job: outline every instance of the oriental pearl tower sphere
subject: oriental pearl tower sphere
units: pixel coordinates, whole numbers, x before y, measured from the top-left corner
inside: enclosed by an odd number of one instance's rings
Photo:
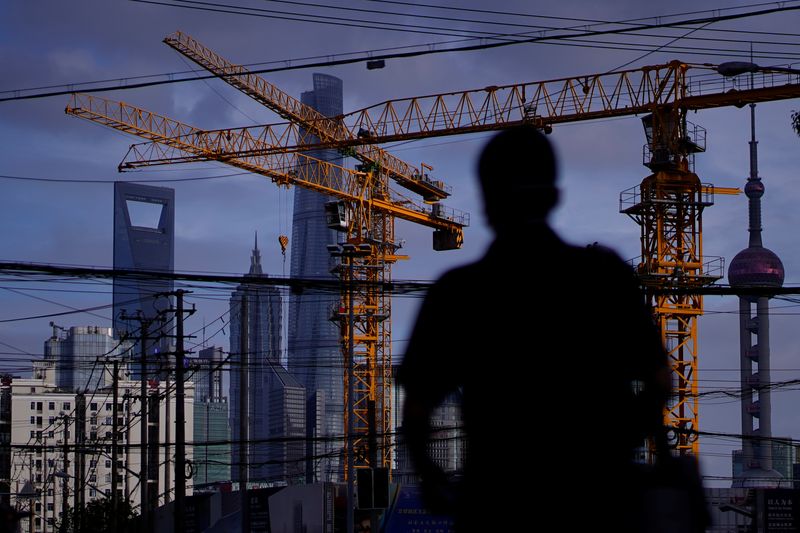
[[[770,366],[769,333],[769,290],[763,295],[744,295],[739,297],[740,313],[740,353],[742,446],[743,473],[734,478],[733,486],[744,488],[773,488],[781,486],[782,475],[773,469],[771,434]],[[736,255],[729,266],[728,277],[731,286],[738,288],[762,287],[766,289],[782,287],[784,279],[784,266],[776,254],[763,246],[761,235],[761,201],[765,188],[758,175],[757,162],[757,143],[755,137],[755,104],[751,105],[750,175],[745,186],[749,207],[749,246]]]

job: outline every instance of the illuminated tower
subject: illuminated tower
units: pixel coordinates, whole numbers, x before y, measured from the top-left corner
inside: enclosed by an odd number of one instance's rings
[[[741,475],[734,478],[733,487],[776,487],[780,485],[781,475],[773,469],[771,437],[770,359],[769,338],[769,295],[741,295],[739,301],[740,314],[740,342],[742,449],[741,457],[743,462]],[[749,246],[737,254],[731,262],[728,273],[729,282],[734,287],[750,288],[754,287],[773,288],[781,287],[784,279],[784,267],[777,255],[762,245],[761,230],[761,201],[765,188],[758,175],[757,160],[757,142],[755,138],[755,105],[751,103],[750,175],[745,186],[749,207]]]

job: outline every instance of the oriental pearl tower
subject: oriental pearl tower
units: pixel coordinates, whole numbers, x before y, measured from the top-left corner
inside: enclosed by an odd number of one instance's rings
[[[740,356],[742,445],[743,473],[733,480],[733,487],[750,488],[772,488],[781,486],[782,477],[773,467],[771,438],[770,359],[769,336],[769,290],[763,295],[743,295],[739,297],[740,333]],[[761,201],[765,188],[758,174],[757,161],[757,142],[755,136],[755,105],[751,104],[750,174],[745,187],[749,208],[749,246],[734,257],[727,272],[730,285],[736,288],[762,287],[766,289],[782,287],[784,279],[784,267],[778,256],[762,245]]]

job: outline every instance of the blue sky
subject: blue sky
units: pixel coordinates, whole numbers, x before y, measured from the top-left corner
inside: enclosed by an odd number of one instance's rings
[[[0,23],[0,91],[188,70],[186,62],[160,40],[180,28],[236,63],[272,61],[442,41],[448,37],[220,14],[126,1],[89,0],[78,2],[10,2]],[[701,63],[720,63],[748,53],[751,40],[760,65],[800,63],[799,11],[710,25],[672,44],[686,49],[645,54],[633,42],[655,47],[691,30],[648,32],[663,37],[616,38],[622,49],[533,44],[483,51],[387,61],[386,69],[367,71],[363,64],[317,69],[344,79],[346,111],[394,98],[608,71],[633,60],[632,68],[677,59]],[[292,194],[257,176],[236,176],[221,179],[168,184],[176,189],[176,269],[240,273],[247,271],[254,232],[258,231],[266,272],[275,275],[287,274],[276,238],[290,232]],[[563,202],[551,221],[567,240],[579,245],[596,241],[615,248],[623,258],[639,256],[639,227],[618,212],[618,192],[638,184],[649,172],[640,164],[644,134],[637,117],[559,126],[551,136],[561,157]],[[232,172],[221,164],[206,163],[118,175],[116,168],[134,138],[64,115],[67,96],[45,99],[0,103],[0,175],[59,179],[167,179],[219,175]],[[0,260],[107,266],[112,264],[112,184],[36,182],[2,179],[0,199]],[[399,222],[397,232],[412,260],[396,265],[395,279],[434,279],[446,269],[479,257],[492,237],[484,222],[474,178],[474,163],[487,133],[399,144],[390,151],[411,163],[425,162],[435,167],[434,175],[452,185],[455,193],[446,203],[473,214],[462,251],[434,252],[430,247],[430,230]],[[788,100],[758,106],[759,165],[766,189],[764,200],[764,243],[784,259],[787,284],[800,284],[800,250],[796,242],[800,193],[795,181],[799,140],[789,127],[789,113],[800,105]],[[217,79],[105,94],[203,128],[278,122],[278,117]],[[697,157],[696,170],[702,180],[722,186],[742,186],[747,176],[748,109],[725,108],[699,112],[690,119],[708,129],[708,151]],[[706,298],[707,315],[700,322],[701,389],[738,388],[738,303],[734,298]],[[110,287],[104,283],[72,285],[4,280],[0,292],[0,320],[110,303]],[[599,20],[618,20],[751,5],[744,2],[670,2],[668,7],[626,0],[609,5],[581,0],[568,0],[536,8],[524,1],[494,2],[492,10]],[[705,253],[730,259],[747,243],[745,198],[721,196],[705,215]],[[796,331],[798,307],[777,301],[771,325],[773,380],[782,381],[800,377]],[[0,338],[9,368],[26,368],[19,360],[41,352],[50,318],[0,324]],[[566,27],[577,22],[435,10],[352,0],[337,5],[381,10]],[[789,387],[773,393],[774,435],[800,438],[799,392]],[[702,402],[701,429],[739,433],[738,401],[716,397]],[[721,477],[730,475],[729,453],[737,443],[708,438],[702,442],[704,473]],[[187,329],[198,329],[226,313],[227,292],[204,290],[193,299],[199,309]],[[394,352],[401,355],[419,299],[398,297],[394,303]],[[310,69],[271,74],[268,79],[295,97],[312,86]],[[476,23],[422,20],[409,16],[391,20],[417,26],[424,24],[463,30],[487,28]],[[575,302],[575,321],[602,319],[602,302]],[[102,324],[100,318],[83,314],[56,319],[61,326]],[[259,8],[298,10],[297,6],[249,1]],[[474,0],[440,4],[485,9],[485,2]],[[514,275],[525,276],[524,261],[509,267]],[[227,338],[221,332],[210,341],[227,348]],[[331,15],[357,18],[363,15],[329,11]],[[727,39],[731,42],[694,40],[689,37]],[[737,50],[725,56],[708,48]],[[522,31],[496,26],[493,31]]]

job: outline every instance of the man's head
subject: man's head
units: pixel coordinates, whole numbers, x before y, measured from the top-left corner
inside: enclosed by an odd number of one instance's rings
[[[556,161],[551,145],[544,135],[532,126],[523,126],[501,131],[491,139],[484,149],[479,159],[478,172],[485,200],[485,208],[490,224],[498,231],[507,231],[518,225],[525,225],[538,221],[542,221],[558,201],[558,191],[555,186],[556,174]]]

